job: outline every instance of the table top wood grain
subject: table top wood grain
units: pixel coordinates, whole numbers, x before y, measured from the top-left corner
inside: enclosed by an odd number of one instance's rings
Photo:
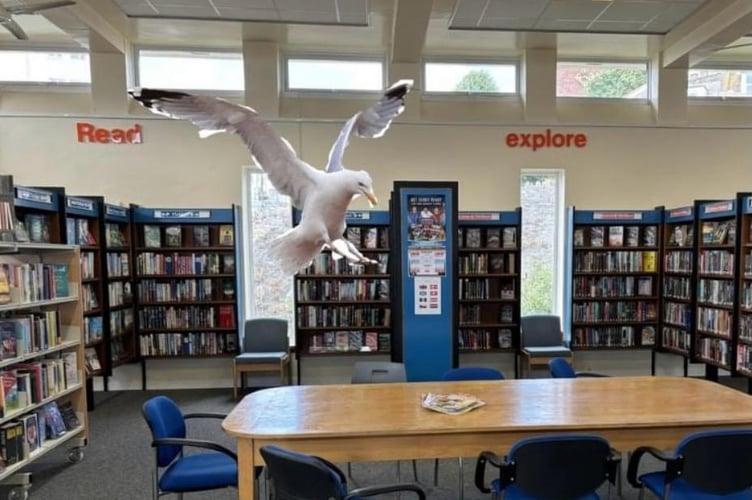
[[[752,425],[752,396],[707,380],[679,377],[611,377],[605,378],[555,379],[526,379],[491,381],[336,385],[286,386],[257,391],[245,397],[222,422],[227,434],[243,439],[312,439],[330,437],[400,436],[404,435],[531,431],[564,432],[638,428]],[[462,415],[446,415],[421,408],[421,394],[426,392],[447,393],[465,392],[484,400],[487,405]]]

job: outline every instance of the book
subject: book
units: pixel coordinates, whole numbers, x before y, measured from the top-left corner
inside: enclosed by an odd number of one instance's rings
[[[219,226],[219,245],[224,246],[234,246],[234,229],[232,225],[228,224],[224,224]]]
[[[56,401],[51,401],[42,407],[45,416],[46,432],[48,438],[54,439],[66,433],[66,427],[61,413]]]
[[[652,247],[656,246],[657,242],[657,226],[646,226],[643,230],[643,245],[645,246]]]
[[[608,242],[610,247],[619,247],[623,246],[623,242],[624,230],[623,226],[608,226],[608,233],[609,237]]]
[[[503,248],[517,248],[517,232],[515,227],[506,227],[503,229],[503,233],[502,244]]]
[[[20,418],[23,425],[24,445],[25,449],[23,454],[27,457],[39,448],[40,444],[39,440],[38,425],[38,418],[36,413],[30,413]]]
[[[345,231],[345,238],[357,248],[361,248],[361,231],[359,227],[348,227]]]
[[[50,243],[49,219],[46,215],[36,214],[27,214],[25,217],[25,222],[29,235],[30,242],[45,243]]]
[[[465,239],[467,248],[481,248],[481,232],[480,228],[470,228],[466,230]]]
[[[373,249],[377,248],[378,244],[378,228],[372,227],[365,230],[364,244],[364,248]]]
[[[210,227],[203,225],[198,225],[193,227],[193,245],[196,247],[206,247],[210,246]]]
[[[424,408],[446,414],[453,415],[460,415],[485,405],[485,402],[471,395],[463,393],[450,394],[422,393],[421,406]]]
[[[585,242],[584,233],[584,229],[582,228],[577,228],[574,230],[573,237],[573,245],[576,247],[580,247],[584,246]]]
[[[626,246],[631,247],[635,247],[639,246],[639,226],[628,226],[626,229]]]
[[[486,248],[500,248],[501,244],[501,232],[500,228],[488,228],[486,232]]]
[[[222,272],[226,274],[233,274],[235,271],[235,256],[231,254],[227,254],[222,256],[223,267]]]
[[[157,248],[161,247],[161,237],[160,230],[159,226],[153,225],[144,225],[143,229],[144,231],[144,246],[151,248]]]
[[[169,226],[165,228],[165,246],[170,247],[182,247],[182,226]]]
[[[97,353],[95,349],[90,347],[85,349],[85,358],[86,364],[90,372],[101,370],[101,365]]]
[[[604,226],[593,226],[590,231],[591,239],[591,247],[604,247]]]
[[[73,430],[81,425],[77,415],[76,414],[71,402],[69,401],[60,406],[59,409],[63,422],[67,431]]]

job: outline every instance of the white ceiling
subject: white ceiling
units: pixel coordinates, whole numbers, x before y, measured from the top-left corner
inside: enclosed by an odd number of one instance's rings
[[[664,34],[709,0],[605,0],[459,0],[449,25],[450,29],[572,32]]]
[[[186,47],[214,49],[240,49],[243,39],[276,41],[283,51],[310,50],[329,53],[346,52],[389,54],[397,2],[410,2],[422,0],[79,0],[81,4],[97,5],[110,2],[115,12],[121,11],[127,32],[123,34],[135,45]],[[702,0],[671,1],[660,0],[432,0],[422,52],[423,56],[476,57],[517,57],[525,45],[524,33],[501,28],[504,18],[520,25],[535,20],[535,30],[553,25],[561,32],[552,39],[561,58],[644,58],[648,56],[649,30],[664,31],[676,25],[688,14],[704,4]],[[75,15],[77,7],[49,10],[44,15],[14,17],[32,39],[21,43],[0,27],[0,47],[29,47],[72,46],[87,39],[87,27]],[[752,45],[742,48],[718,51],[712,58],[724,61],[752,61]],[[640,23],[631,33],[594,33],[599,23],[610,23],[611,28]],[[0,4],[36,3],[43,0],[0,0]],[[262,15],[274,21],[248,22],[240,19],[258,19]],[[589,32],[568,32],[585,24]],[[752,43],[752,36],[729,44]],[[482,26],[464,29],[472,22]]]

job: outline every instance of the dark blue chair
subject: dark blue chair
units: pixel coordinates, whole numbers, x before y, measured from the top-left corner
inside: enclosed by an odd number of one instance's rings
[[[552,358],[548,363],[551,375],[554,378],[567,378],[590,377],[607,377],[607,375],[593,372],[576,372],[568,360],[564,358]]]
[[[451,369],[444,374],[442,378],[443,381],[503,380],[505,378],[502,372],[494,368],[486,367],[469,366]],[[458,499],[461,500],[464,498],[464,487],[463,466],[462,457],[458,457],[459,481],[459,491]],[[434,486],[438,485],[438,474],[439,460],[436,459],[434,465]]]
[[[419,485],[412,483],[393,484],[358,488],[348,492],[345,475],[337,466],[322,458],[295,452],[271,445],[261,447],[260,452],[266,465],[274,500],[356,500],[371,496],[397,492],[414,492],[419,500],[425,500],[425,493]]]
[[[579,434],[560,434],[523,439],[514,444],[506,458],[502,459],[492,452],[484,450],[477,459],[475,474],[475,484],[482,493],[492,493],[492,498],[501,498],[502,493],[507,500],[560,499],[598,500],[596,490],[607,481],[611,484],[615,484],[620,457],[610,446],[608,441],[600,436]],[[487,486],[485,482],[485,471],[487,463],[501,470],[499,478],[494,480]]]
[[[232,487],[237,487],[238,478],[237,457],[234,452],[219,444],[206,440],[188,439],[185,420],[193,418],[206,418],[223,419],[225,415],[213,413],[203,413],[183,414],[174,401],[167,397],[161,395],[152,398],[145,402],[142,408],[143,415],[151,431],[153,440],[151,445],[155,448],[155,465],[153,491],[153,500],[157,500],[161,495],[176,493],[182,498],[182,493]],[[184,447],[202,448],[211,451],[201,453],[183,454]],[[263,468],[257,467],[255,471],[258,476]]]
[[[752,429],[733,429],[700,432],[687,435],[677,446],[671,457],[652,447],[640,447],[634,450],[628,465],[627,478],[630,484],[639,489],[641,499],[646,488],[659,498],[675,500],[683,499],[722,500],[752,500]],[[645,454],[649,454],[666,464],[663,470],[638,475],[640,461]]]

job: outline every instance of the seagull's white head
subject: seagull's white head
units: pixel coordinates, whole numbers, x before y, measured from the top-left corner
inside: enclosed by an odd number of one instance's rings
[[[359,171],[347,171],[350,173],[348,186],[351,190],[354,197],[362,195],[366,196],[368,198],[371,208],[379,202],[373,191],[373,182],[369,174],[363,170]]]

